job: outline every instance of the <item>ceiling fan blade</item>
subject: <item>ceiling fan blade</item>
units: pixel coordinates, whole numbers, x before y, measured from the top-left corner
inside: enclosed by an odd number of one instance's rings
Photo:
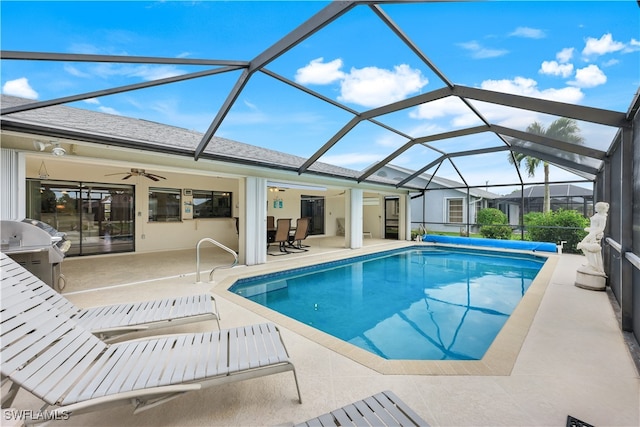
[[[153,174],[145,174],[149,177],[153,177],[157,179],[155,180],[163,179],[167,179],[164,177],[159,175]]]
[[[144,176],[152,180],[157,182],[158,181],[160,180],[154,176],[147,174],[144,175]]]
[[[121,179],[124,180],[128,179],[133,175],[129,173],[128,175]]]
[[[106,174],[103,176],[110,176],[119,175],[123,175],[127,173],[112,173],[110,174]]]

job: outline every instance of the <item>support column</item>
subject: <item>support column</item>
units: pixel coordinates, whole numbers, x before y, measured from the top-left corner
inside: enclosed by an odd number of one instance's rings
[[[25,218],[26,214],[26,161],[24,153],[20,153],[14,150],[2,148],[0,152],[0,219],[7,220],[21,220]]]
[[[399,198],[405,202],[400,205],[401,212],[404,211],[405,215],[404,214],[405,221],[404,219],[405,240],[411,240],[411,235],[412,225],[413,225],[411,221],[412,217],[411,206],[411,195],[407,194],[404,198]]]
[[[350,193],[347,217],[346,231],[345,234],[348,238],[348,247],[354,249],[361,248],[363,245],[363,190],[359,189],[352,189],[348,192]]]
[[[241,217],[240,226],[240,246],[241,254],[244,253],[244,263],[247,265],[253,265],[266,263],[267,233],[266,223],[267,209],[267,182],[266,178],[248,177],[245,180],[244,208],[243,213],[244,218]]]
[[[626,128],[622,130],[621,153],[621,170],[619,171],[620,187],[620,219],[619,223],[621,228],[620,239],[621,248],[620,256],[621,270],[620,275],[621,287],[620,298],[621,320],[621,327],[623,331],[633,331],[633,266],[625,256],[626,252],[633,252],[633,213],[631,208],[633,205],[633,181],[628,177],[633,177],[633,159],[632,130]]]

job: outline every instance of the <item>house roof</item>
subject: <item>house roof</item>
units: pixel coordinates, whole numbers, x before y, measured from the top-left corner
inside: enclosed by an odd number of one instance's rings
[[[417,186],[421,186],[424,190],[434,189],[433,187],[429,188],[430,183],[438,185],[445,188],[454,189],[466,193],[466,188],[464,184],[460,182],[444,178],[431,175],[432,174],[423,173],[410,182]],[[392,169],[398,173],[393,175],[395,176],[387,177],[397,182],[414,173],[414,171],[403,167],[391,164],[387,164],[384,168]],[[469,194],[474,197],[480,197],[490,199],[500,198],[501,195],[484,190],[480,188],[469,188]],[[380,176],[379,172],[377,175]]]
[[[593,191],[579,186],[568,184],[549,184],[550,197],[593,197]],[[544,185],[536,185],[534,186],[526,187],[524,190],[524,198],[544,198]],[[501,199],[515,199],[520,200],[522,197],[523,191],[515,191],[507,195],[501,196]]]
[[[195,131],[146,120],[99,112],[61,105],[24,111],[2,116],[2,129],[36,133],[44,136],[65,138],[137,148],[181,155],[191,156],[204,134]],[[214,137],[216,143],[208,146],[201,157],[210,159],[269,168],[296,170],[308,159],[297,156],[220,137]],[[310,171],[311,173],[353,180],[357,179],[358,171],[316,161]],[[1,99],[3,108],[18,106],[31,102],[31,100],[2,94]],[[379,184],[395,185],[397,181],[376,176],[372,181]]]

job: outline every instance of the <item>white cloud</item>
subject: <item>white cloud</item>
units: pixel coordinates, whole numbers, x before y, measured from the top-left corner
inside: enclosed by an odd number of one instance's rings
[[[186,73],[173,65],[134,65],[119,65],[104,63],[91,68],[92,74],[102,78],[109,78],[114,76],[131,77],[138,77],[146,81],[150,81],[180,75]]]
[[[471,56],[476,59],[484,59],[497,57],[505,55],[508,53],[508,50],[498,49],[494,49],[486,48],[481,45],[476,41],[469,41],[471,42],[459,43],[458,45],[463,48],[471,52]]]
[[[631,40],[625,48],[624,50],[623,48],[623,53],[627,53],[634,52],[640,50],[640,41],[637,40],[632,38]]]
[[[88,98],[90,99],[85,99],[84,102],[89,104],[96,105],[100,105],[100,101],[96,98]]]
[[[592,37],[587,38],[585,47],[582,52],[583,55],[588,56],[598,56],[622,50],[625,48],[625,44],[620,42],[614,41],[612,37],[611,32],[603,35],[600,39],[590,38]]]
[[[2,92],[3,94],[15,96],[30,99],[38,99],[38,94],[30,85],[27,78],[23,77],[14,80],[10,80],[5,83],[2,88]]]
[[[413,94],[417,93],[428,83],[428,79],[422,75],[421,71],[405,64],[397,65],[391,70],[375,67],[353,68],[347,73],[341,70],[343,63],[340,58],[326,63],[322,57],[313,60],[305,66],[297,70],[295,77],[295,81],[301,84],[330,84],[339,81],[340,89],[339,101],[352,103],[367,107],[376,107],[404,99]]]
[[[110,107],[100,106],[99,105],[98,110],[104,113],[115,115],[123,115],[115,109]]]
[[[64,70],[68,73],[72,75],[72,76],[84,78],[91,77],[91,75],[87,73],[81,71],[75,67],[69,64],[65,64],[64,66]]]
[[[573,64],[560,64],[556,61],[543,61],[543,62],[539,71],[540,73],[548,75],[560,76],[564,78],[569,77],[573,72]]]
[[[607,82],[607,78],[603,71],[596,65],[591,64],[584,68],[578,69],[576,71],[575,80],[568,83],[572,85],[583,88],[589,88],[601,85]]]
[[[559,63],[565,63],[569,62],[572,58],[574,53],[574,48],[565,48],[556,54],[556,59],[557,59]]]
[[[149,81],[176,76],[186,73],[180,70],[176,67],[172,65],[167,65],[153,66],[143,65],[141,66],[134,67],[134,69],[130,76],[140,77],[144,80]]]
[[[295,77],[295,82],[302,84],[328,84],[342,79],[345,77],[345,73],[339,70],[343,67],[343,63],[341,59],[336,59],[327,63],[323,62],[324,58],[320,57],[313,60],[307,65],[297,70]]]
[[[470,109],[457,97],[449,97],[441,99],[429,103],[420,105],[409,113],[409,117],[417,119],[425,119],[429,120],[454,115],[461,115],[469,113]]]
[[[602,66],[605,67],[610,67],[616,65],[620,63],[621,62],[617,59],[612,58],[607,61],[601,63]]]
[[[514,79],[490,80],[482,81],[481,88],[487,90],[575,104],[579,103],[583,99],[584,95],[579,87],[572,87],[540,89],[536,80],[520,77]],[[453,96],[418,106],[408,114],[413,119],[433,121],[438,119],[448,121],[448,129],[481,125],[482,123],[478,117],[458,99]],[[499,105],[477,101],[472,101],[474,105],[488,122],[518,129],[523,129],[532,122],[540,120],[539,113],[523,110],[519,110]]]
[[[404,99],[410,95],[418,92],[428,83],[428,79],[422,76],[421,70],[413,69],[406,64],[396,65],[392,71],[375,67],[367,67],[360,69],[352,68],[349,74],[345,75],[341,83],[341,95],[337,98],[342,102],[349,102],[368,107],[376,107]]]
[[[527,27],[519,27],[508,35],[512,36],[528,38],[539,39],[547,37],[543,30]]]
[[[504,80],[486,80],[480,85],[484,89],[513,94],[527,96],[531,97],[575,104],[582,100],[584,95],[578,88],[572,87],[567,87],[559,89],[550,89],[540,90],[537,86],[537,82],[532,79],[521,77],[517,77],[512,80],[502,79]]]

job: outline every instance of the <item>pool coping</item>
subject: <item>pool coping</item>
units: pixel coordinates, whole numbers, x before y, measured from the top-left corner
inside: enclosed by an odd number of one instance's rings
[[[342,253],[336,257],[321,257],[306,261],[300,260],[294,265],[275,265],[267,271],[258,272],[231,274],[213,287],[212,292],[277,324],[382,374],[389,375],[450,375],[503,376],[510,375],[559,259],[559,255],[555,254],[516,250],[505,250],[498,248],[482,248],[460,245],[451,245],[455,247],[509,253],[532,254],[547,259],[532,282],[529,288],[481,360],[450,361],[446,360],[431,361],[413,360],[388,360],[268,308],[227,290],[238,280],[285,270],[315,265],[385,251],[373,250],[346,256]],[[421,243],[418,246],[428,246],[445,247],[450,245]],[[404,247],[416,246],[416,243],[407,242]]]

